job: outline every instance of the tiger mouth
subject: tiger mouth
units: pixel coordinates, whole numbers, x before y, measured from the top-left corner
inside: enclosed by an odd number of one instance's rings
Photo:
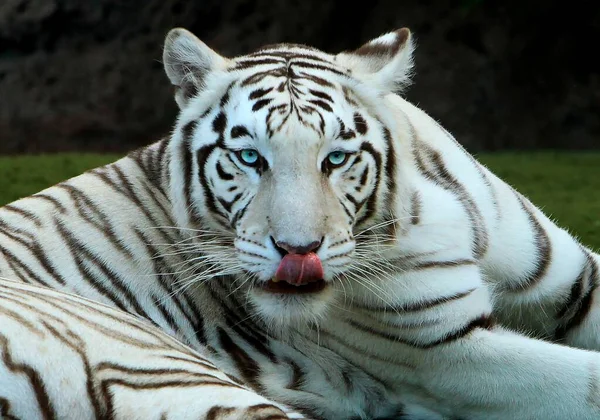
[[[318,279],[303,283],[292,283],[285,280],[280,280],[272,279],[263,284],[263,290],[271,293],[288,294],[303,294],[316,293],[322,291],[327,285],[324,279]]]
[[[315,252],[310,252],[306,254],[288,254],[284,255],[273,278],[264,284],[263,288],[267,291],[272,293],[295,294],[302,294],[319,292],[325,288],[324,273],[320,258]]]

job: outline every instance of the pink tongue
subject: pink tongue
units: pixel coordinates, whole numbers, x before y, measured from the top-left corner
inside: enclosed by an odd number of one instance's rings
[[[313,252],[306,254],[289,254],[285,255],[280,264],[275,275],[275,279],[295,285],[303,285],[311,282],[315,282],[322,279],[324,274],[320,258]]]

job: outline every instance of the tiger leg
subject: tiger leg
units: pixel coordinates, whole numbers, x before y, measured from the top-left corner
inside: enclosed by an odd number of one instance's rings
[[[523,336],[494,325],[491,318],[492,306],[489,292],[480,274],[478,266],[465,260],[464,264],[449,264],[430,262],[414,270],[397,275],[396,284],[403,285],[395,306],[376,307],[377,302],[363,305],[362,310],[368,312],[368,317],[356,315],[350,320],[354,333],[353,342],[371,349],[382,349],[381,360],[391,360],[413,367],[399,377],[400,373],[383,366],[379,375],[388,381],[400,380],[422,399],[422,407],[432,406],[447,418],[480,419],[600,419],[600,353],[568,347]],[[414,301],[405,301],[412,296]]]
[[[109,418],[116,419],[277,419],[302,418],[302,416],[255,393],[221,371],[204,357],[145,321],[111,308],[79,297],[47,289],[0,279],[0,418],[13,419]]]

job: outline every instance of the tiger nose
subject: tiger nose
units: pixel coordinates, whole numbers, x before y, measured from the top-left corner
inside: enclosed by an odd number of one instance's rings
[[[316,252],[322,244],[323,239],[319,240],[313,241],[305,245],[292,245],[287,242],[281,241],[276,241],[272,236],[271,239],[275,247],[282,256],[284,256],[289,253],[290,254],[307,254],[311,252]]]

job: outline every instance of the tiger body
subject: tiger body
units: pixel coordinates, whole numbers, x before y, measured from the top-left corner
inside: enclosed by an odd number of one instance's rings
[[[177,89],[181,113],[171,137],[135,152],[114,163],[91,171],[0,209],[0,288],[0,413],[7,418],[292,418],[535,419],[600,419],[600,341],[597,297],[600,259],[467,153],[441,126],[419,109],[389,91],[406,80],[412,46],[406,30],[389,34],[354,52],[334,57],[298,45],[270,47],[248,56],[227,61],[181,30],[168,38],[165,53],[166,72]],[[271,293],[262,289],[287,254],[281,248],[297,239],[298,246],[312,242],[323,267],[324,289],[313,294]]]

